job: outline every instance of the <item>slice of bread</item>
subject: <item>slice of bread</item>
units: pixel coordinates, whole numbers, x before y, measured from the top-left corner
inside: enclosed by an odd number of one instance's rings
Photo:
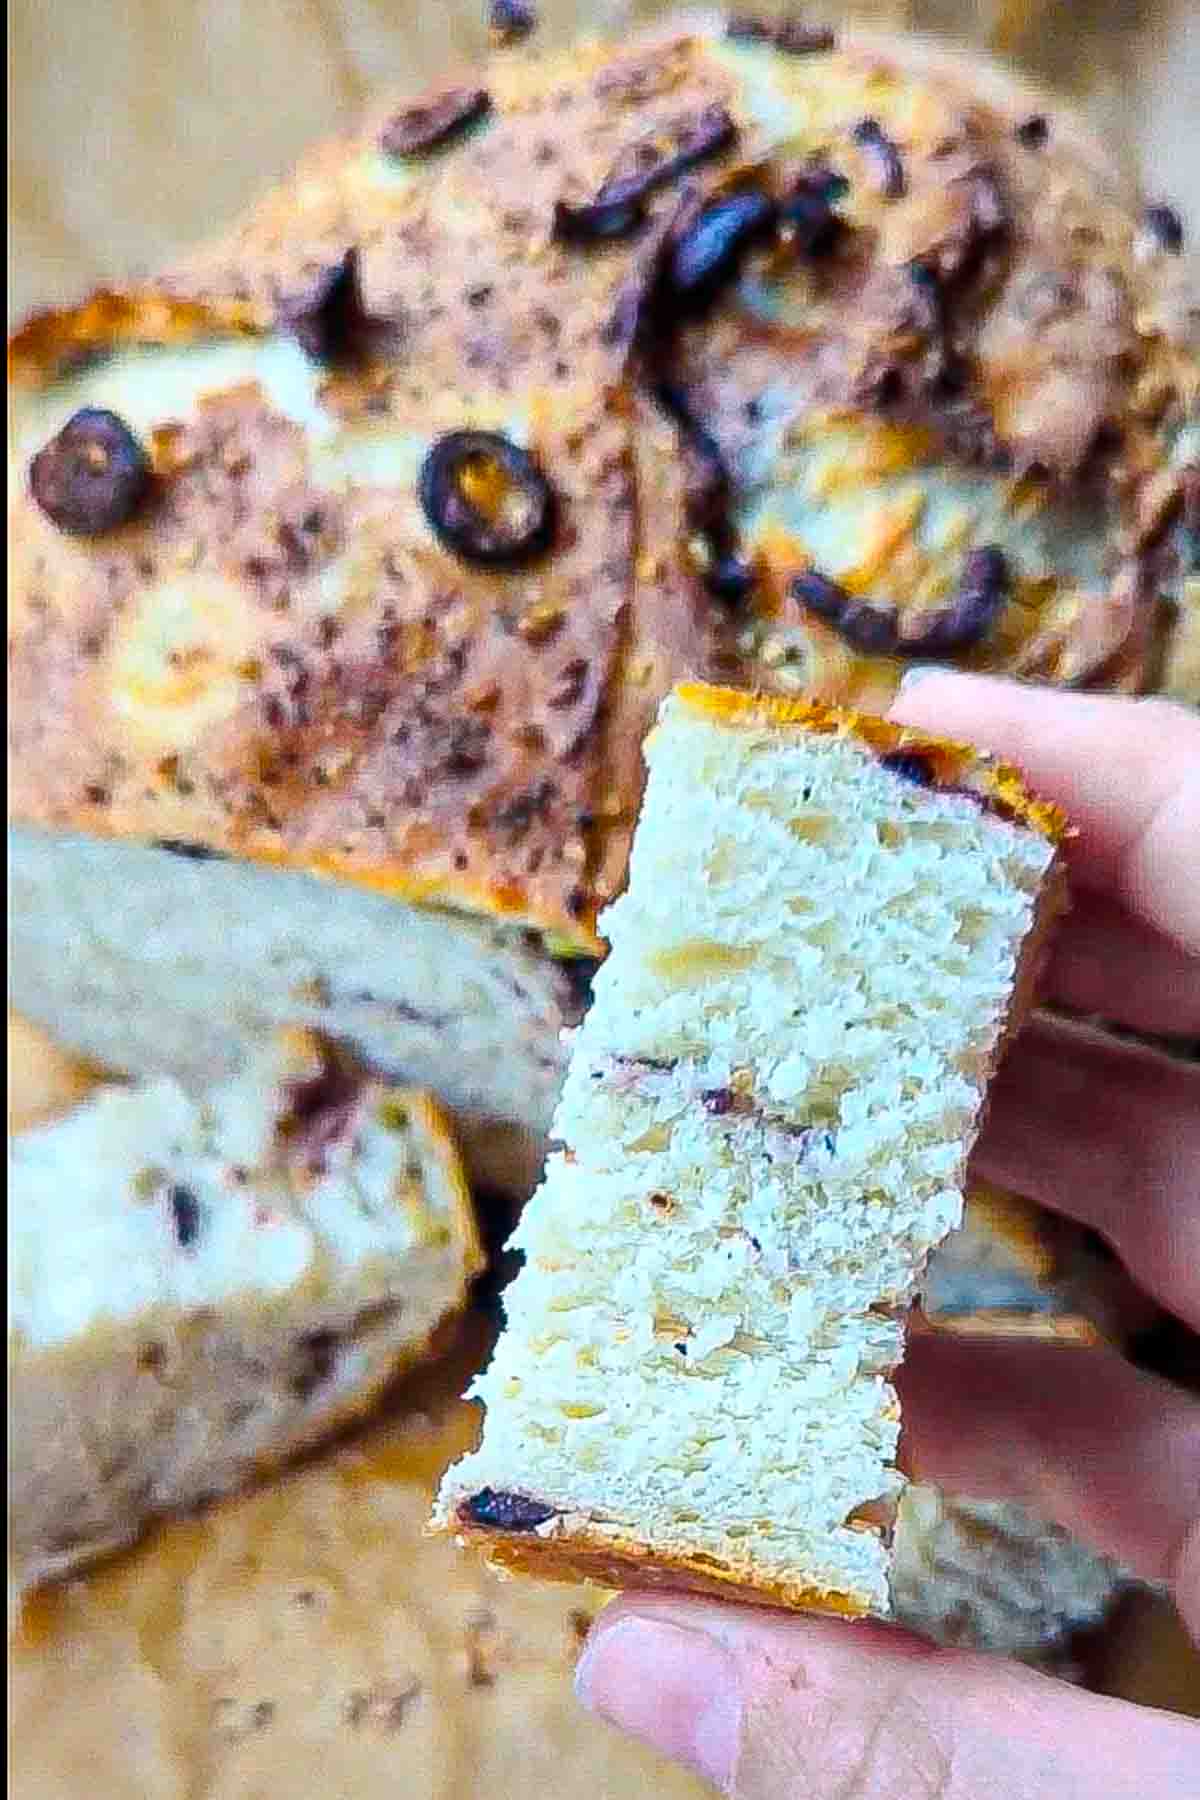
[[[481,1260],[469,1196],[444,1117],[428,1095],[380,1080],[315,1033],[281,1032],[253,1069],[195,1103],[170,1081],[135,1088],[106,1087],[66,1117],[19,1134],[12,1143],[10,1178],[10,1576],[20,1585],[64,1573],[134,1538],[149,1517],[220,1493],[321,1437],[363,1408],[399,1369],[425,1352],[440,1320],[461,1305]]]
[[[514,1238],[528,1261],[506,1295],[507,1331],[473,1391],[488,1405],[481,1447],[447,1474],[435,1518],[508,1565],[592,1576],[613,1586],[652,1582],[736,1591],[750,1599],[851,1614],[888,1608],[886,1529],[902,1482],[894,1467],[900,1410],[888,1377],[903,1352],[903,1313],[930,1250],[961,1218],[963,1170],[1000,1044],[1030,992],[1039,940],[1063,893],[1056,850],[1066,826],[1057,809],[1028,797],[1015,771],[976,752],[847,711],[686,684],[667,700],[646,749],[650,776],[626,893],[605,915],[611,949],[575,1045],[555,1128],[562,1143]]]

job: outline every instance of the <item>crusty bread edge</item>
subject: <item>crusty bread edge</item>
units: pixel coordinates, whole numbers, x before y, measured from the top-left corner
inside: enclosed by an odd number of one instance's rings
[[[703,1554],[674,1553],[641,1541],[612,1535],[594,1522],[560,1523],[551,1535],[541,1536],[538,1531],[515,1533],[475,1527],[457,1516],[448,1525],[434,1524],[430,1531],[452,1531],[461,1545],[482,1551],[486,1563],[502,1572],[526,1574],[547,1580],[571,1582],[586,1581],[613,1590],[680,1590],[757,1606],[822,1613],[849,1618],[866,1616],[873,1608],[869,1596],[825,1590],[796,1581],[772,1581],[757,1573],[751,1563],[736,1564]]]
[[[905,751],[931,758],[933,789],[951,788],[969,778],[979,784],[970,791],[981,804],[1004,809],[1013,820],[1056,846],[1069,834],[1068,820],[1060,807],[1031,793],[1018,768],[971,744],[942,737],[875,715],[801,696],[790,698],[696,681],[680,681],[673,688],[671,698],[686,711],[729,728],[801,730],[813,735],[853,738],[876,757]]]
[[[423,1148],[437,1167],[450,1192],[452,1234],[462,1251],[464,1294],[472,1279],[483,1272],[487,1260],[471,1190],[456,1129],[450,1113],[433,1093],[423,1088],[401,1088],[396,1096],[407,1109],[420,1134]]]

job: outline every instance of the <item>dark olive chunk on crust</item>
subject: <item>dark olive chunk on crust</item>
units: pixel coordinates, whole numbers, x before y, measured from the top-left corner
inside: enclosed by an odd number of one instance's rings
[[[778,212],[774,199],[759,191],[750,189],[715,200],[703,208],[675,243],[666,265],[663,303],[683,313],[697,312],[710,304],[723,285],[735,277],[748,250],[770,237],[776,227]]]
[[[512,45],[524,41],[536,30],[539,22],[537,10],[528,0],[490,0],[487,10],[487,18],[489,34],[493,42],[502,47]]]
[[[665,129],[639,137],[617,159],[592,201],[581,204],[559,201],[554,209],[554,233],[562,241],[584,243],[626,236],[644,221],[644,199],[702,162],[724,152],[736,139],[736,125],[724,106],[707,106],[697,115],[676,120]]]
[[[491,110],[491,98],[482,88],[456,87],[403,108],[388,121],[380,135],[379,148],[385,155],[399,159],[421,155],[448,144]]]
[[[323,366],[346,361],[361,346],[366,321],[360,295],[357,251],[351,248],[337,261],[320,272],[306,293],[287,298],[280,304],[280,322],[313,362]]]
[[[553,491],[531,455],[498,432],[461,429],[444,434],[429,448],[417,482],[421,504],[432,530],[445,547],[468,562],[497,567],[528,560],[546,551],[553,537],[556,509]]]
[[[463,1502],[461,1511],[465,1521],[474,1524],[512,1532],[531,1531],[555,1517],[558,1509],[544,1502],[516,1493],[485,1487]]]
[[[96,407],[78,410],[32,460],[29,473],[30,492],[37,505],[60,531],[75,536],[92,536],[111,531],[128,522],[141,506],[150,485],[150,464],[144,448],[123,420],[114,412]]]

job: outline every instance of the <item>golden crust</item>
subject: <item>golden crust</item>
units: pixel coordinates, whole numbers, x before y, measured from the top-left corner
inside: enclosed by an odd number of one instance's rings
[[[98,289],[74,309],[45,309],[30,316],[11,337],[8,346],[8,377],[15,388],[35,388],[70,372],[72,367],[97,354],[107,354],[122,346],[172,346],[191,342],[214,333],[251,331],[256,323],[251,309],[236,302],[191,301],[173,297],[151,288],[124,293],[111,289]]]
[[[999,803],[1014,820],[1034,830],[1057,846],[1070,832],[1065,812],[1055,804],[1038,798],[1028,791],[1019,770],[1010,764],[988,757],[973,746],[939,737],[871,715],[809,699],[791,699],[696,683],[679,683],[674,694],[690,711],[732,726],[795,728],[817,735],[853,736],[878,756],[902,751],[928,759],[933,786],[961,787],[967,781],[981,801]]]
[[[745,1604],[821,1613],[850,1618],[866,1616],[871,1607],[863,1596],[826,1591],[795,1583],[770,1583],[754,1571],[707,1556],[674,1555],[660,1547],[609,1536],[593,1524],[568,1526],[565,1530],[544,1537],[535,1532],[511,1533],[465,1528],[460,1518],[447,1528],[455,1531],[461,1543],[480,1549],[488,1563],[497,1568],[557,1581],[588,1581],[612,1589],[684,1590]]]
[[[861,382],[882,357],[912,353],[895,316],[898,274],[916,254],[954,256],[979,167],[996,169],[1014,220],[1005,264],[959,329],[979,372],[979,396],[1018,473],[1037,461],[1048,481],[996,480],[1005,530],[1047,515],[1097,421],[1122,435],[1103,487],[1118,555],[1099,593],[1056,579],[1023,579],[994,637],[963,660],[1055,680],[1141,688],[1154,679],[1162,640],[1150,577],[1157,533],[1174,504],[1166,447],[1200,386],[1178,259],[1139,250],[1134,200],[1095,149],[1066,124],[1036,159],[1013,143],[1030,94],[997,74],[921,47],[850,33],[831,57],[779,59],[747,69],[700,29],[674,26],[634,49],[505,53],[487,71],[494,112],[482,134],[409,166],[380,155],[381,105],[359,130],[318,148],[234,230],[148,286],[31,320],[10,346],[21,460],[37,445],[37,407],[88,375],[95,357],[154,345],[171,354],[241,343],[245,367],[150,421],[153,503],[142,517],[97,540],[64,539],[12,484],[12,811],[35,824],[137,838],[172,837],[538,928],[560,949],[596,953],[595,915],[620,886],[640,789],[639,743],[663,692],[680,676],[712,678],[883,710],[898,677],[894,660],[855,653],[827,623],[798,613],[787,580],[812,559],[803,533],[777,522],[753,543],[763,562],[759,596],[741,617],[708,600],[685,543],[678,437],[632,378],[627,345],[605,336],[641,240],[591,253],[552,241],[554,201],[591,195],[615,160],[658,121],[723,105],[740,129],[735,159],[694,172],[702,190],[775,154],[770,108],[793,114],[800,135],[787,154],[830,155],[852,174],[849,224],[870,258],[835,259],[807,296],[803,330],[762,324],[731,305],[678,344],[678,373],[735,459],[745,447],[747,402],[782,382],[815,432],[828,415],[855,436],[839,491],[862,501],[861,550],[847,587],[891,596],[907,624],[944,599],[953,569],[921,545],[916,515],[900,526],[881,483],[905,468],[933,482],[961,462],[963,420],[924,415],[900,429],[863,411]],[[521,431],[559,490],[564,527],[549,558],[503,576],[465,567],[433,541],[413,497],[414,465],[432,434],[469,423]],[[265,376],[286,315],[351,248],[372,336],[366,361],[350,368]],[[906,131],[907,197],[895,204],[878,195],[849,126],[869,109]],[[1072,305],[1048,324],[1024,317],[1028,286],[1071,282]],[[678,198],[671,190],[651,202],[651,239]]]
[[[449,1193],[454,1241],[461,1246],[465,1284],[485,1270],[487,1261],[475,1205],[451,1116],[435,1095],[425,1089],[402,1088],[397,1090],[395,1098],[408,1114],[420,1137],[423,1151],[435,1166]]]

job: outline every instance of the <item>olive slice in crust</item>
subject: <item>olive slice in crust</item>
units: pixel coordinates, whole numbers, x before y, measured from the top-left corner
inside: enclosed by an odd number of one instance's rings
[[[556,509],[553,491],[531,455],[499,432],[469,429],[450,431],[437,439],[426,455],[418,480],[419,498],[428,523],[442,544],[463,560],[485,566],[502,566],[527,561],[543,553],[552,541]]]
[[[150,479],[150,464],[143,446],[122,419],[110,410],[90,407],[78,410],[32,459],[29,474],[30,491],[36,504],[58,529],[72,536],[95,536],[121,527],[136,513],[146,494]]]

